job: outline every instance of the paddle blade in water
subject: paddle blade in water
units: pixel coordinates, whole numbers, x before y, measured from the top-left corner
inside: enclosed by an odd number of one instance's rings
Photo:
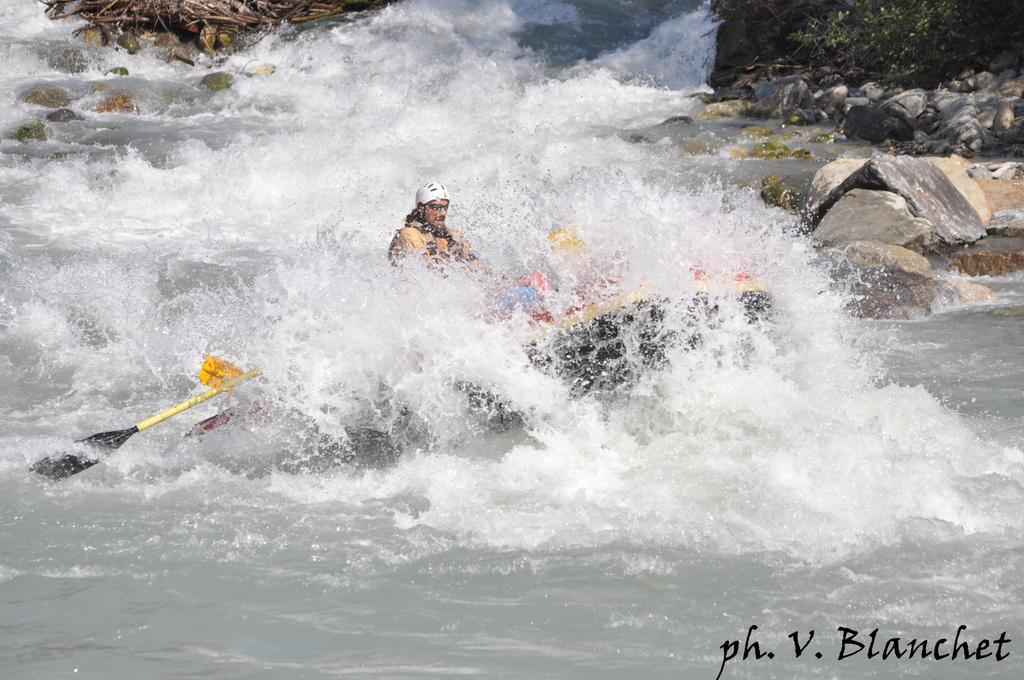
[[[78,443],[84,443],[99,448],[114,450],[120,447],[130,437],[138,431],[137,425],[124,430],[112,431],[98,433],[84,439],[78,440]]]
[[[57,457],[49,456],[31,465],[31,471],[49,478],[55,481],[61,480],[81,472],[98,463],[98,460],[67,454]]]

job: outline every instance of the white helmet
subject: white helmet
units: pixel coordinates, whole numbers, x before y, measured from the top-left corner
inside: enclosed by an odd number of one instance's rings
[[[450,200],[446,188],[441,184],[437,182],[429,182],[418,189],[416,196],[416,201],[417,205],[424,204],[437,200]]]

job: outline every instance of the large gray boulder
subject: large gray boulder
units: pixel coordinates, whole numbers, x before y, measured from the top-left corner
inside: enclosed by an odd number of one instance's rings
[[[850,312],[861,318],[880,319],[917,319],[931,314],[939,293],[939,286],[937,280],[905,271],[882,268],[869,268],[860,270],[860,275],[852,290],[855,296],[850,306]]]
[[[925,110],[927,106],[927,93],[922,89],[912,89],[897,94],[884,102],[882,108],[902,119],[913,127],[917,127],[916,120]]]
[[[778,114],[788,109],[802,109],[811,108],[814,104],[814,99],[806,80],[800,76],[790,76],[771,81],[761,81],[755,87],[755,97],[757,101],[758,108]]]
[[[928,220],[934,226],[937,237],[935,245],[943,244],[948,246],[972,243],[986,235],[978,212],[941,170],[927,160],[906,156],[893,156],[877,154],[852,173],[841,183],[827,191],[813,192],[808,205],[808,213],[812,223],[818,224],[824,216],[845,194],[854,189],[872,189],[892,192],[904,197],[913,216]]]
[[[985,286],[959,278],[936,279],[930,263],[923,256],[900,247],[873,241],[856,241],[834,248],[823,249],[820,253],[829,265],[829,270],[838,283],[850,294],[848,310],[856,316],[879,319],[904,319],[917,318],[930,314],[938,306],[995,302],[997,298],[993,291]]]
[[[836,119],[844,113],[848,94],[848,89],[846,85],[839,84],[824,91],[821,95],[815,99],[816,104],[830,117]]]
[[[940,285],[933,276],[929,265],[923,257],[901,247],[869,241],[849,243],[838,249],[824,248],[821,254],[829,264],[831,275],[849,294],[848,310],[855,316],[876,319],[908,319],[924,317],[931,313],[940,291]]]
[[[929,262],[924,256],[905,248],[881,242],[869,240],[849,242],[838,249],[852,266],[864,268],[882,268],[890,270],[896,270],[929,278],[934,278],[934,272]]]
[[[979,151],[989,143],[989,135],[979,118],[980,113],[975,99],[967,95],[939,91],[931,95],[931,103],[939,112],[941,120],[936,134],[954,146]]]
[[[881,143],[887,140],[906,141],[913,139],[914,127],[905,119],[891,110],[881,106],[873,105],[854,105],[847,112],[842,128],[846,136],[859,138],[875,143]]]
[[[905,199],[901,196],[892,192],[864,189],[853,189],[841,197],[826,214],[813,234],[814,239],[828,247],[855,241],[873,241],[899,246],[919,253],[932,247],[936,238],[934,225],[926,219],[913,216]]]
[[[1017,209],[1003,211],[996,213],[987,228],[987,233],[994,236],[1013,237],[1024,237],[1024,209]]]

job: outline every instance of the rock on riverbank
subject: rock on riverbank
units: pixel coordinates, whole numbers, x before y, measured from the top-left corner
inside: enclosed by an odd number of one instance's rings
[[[823,247],[821,252],[836,280],[851,293],[851,312],[868,318],[905,319],[928,315],[940,304],[993,301],[996,297],[987,287],[958,278],[937,275],[923,253],[938,256],[945,269],[970,276],[998,275],[1024,269],[1024,254],[1010,237],[1024,234],[1024,194],[1019,209],[991,213],[986,195],[971,176],[988,167],[969,164],[961,158],[919,158],[878,154],[869,159],[840,159],[821,168],[813,180],[805,211],[813,229],[812,238]],[[997,164],[1004,177],[1017,177],[1013,164]]]

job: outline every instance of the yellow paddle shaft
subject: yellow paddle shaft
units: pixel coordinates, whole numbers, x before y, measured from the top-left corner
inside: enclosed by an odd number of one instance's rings
[[[237,376],[239,377],[224,382],[220,385],[201,394],[186,400],[160,413],[140,422],[136,426],[138,431],[144,430],[197,405],[225,391],[229,390],[239,383],[261,374],[261,368],[256,368]]]

